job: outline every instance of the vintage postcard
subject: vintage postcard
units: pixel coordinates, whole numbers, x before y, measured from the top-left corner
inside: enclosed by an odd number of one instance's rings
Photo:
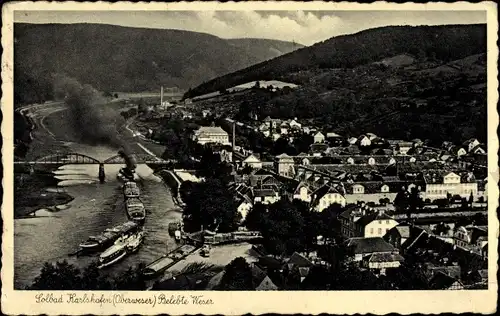
[[[32,315],[127,314],[209,314],[317,313],[360,314],[467,312],[494,313],[497,301],[498,191],[498,154],[497,7],[494,2],[466,3],[392,4],[386,1],[371,4],[312,2],[250,2],[241,3],[13,2],[2,6],[2,161],[3,167],[1,304],[3,313]]]

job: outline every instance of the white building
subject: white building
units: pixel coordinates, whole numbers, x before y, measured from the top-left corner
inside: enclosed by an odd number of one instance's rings
[[[432,200],[435,199],[446,198],[448,194],[460,196],[466,198],[470,197],[471,193],[475,197],[478,193],[478,187],[477,182],[473,174],[469,172],[460,175],[453,172],[445,172],[432,171],[424,173],[424,179],[426,184],[425,191],[425,197]]]
[[[229,141],[229,137],[228,133],[224,131],[221,127],[201,127],[196,131],[194,132],[193,139],[202,145],[209,143],[218,143],[224,145],[232,145]]]
[[[322,212],[330,206],[334,204],[338,204],[342,206],[346,206],[346,201],[345,197],[341,191],[337,186],[327,184],[315,191],[312,196],[312,201],[311,205],[314,210],[318,212]]]
[[[250,155],[244,159],[242,163],[243,167],[248,166],[257,169],[261,169],[262,167],[262,161],[254,155],[252,154]]]
[[[321,132],[317,132],[313,137],[314,141],[314,143],[323,143],[325,141],[325,137]]]
[[[310,203],[312,198],[311,195],[312,192],[311,191],[310,187],[306,184],[302,182],[301,181],[294,192],[293,197],[294,201],[296,199],[303,201],[307,203]]]
[[[359,146],[369,146],[371,145],[371,141],[370,138],[364,135],[362,135],[358,138],[358,142]]]

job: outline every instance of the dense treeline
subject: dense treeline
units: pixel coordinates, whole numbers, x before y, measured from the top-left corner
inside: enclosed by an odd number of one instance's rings
[[[431,55],[440,60],[449,61],[480,53],[484,53],[486,49],[486,24],[476,25],[428,26],[394,26],[372,29],[349,35],[335,37],[308,47],[303,48],[282,56],[212,80],[201,85],[189,91],[185,96],[190,97],[220,90],[255,80],[268,80],[273,79],[290,80],[290,74],[304,70],[315,68],[351,68],[356,66],[381,60],[381,59],[405,53],[417,56],[424,55]],[[297,82],[302,84],[307,82]]]
[[[296,47],[293,43],[273,40],[244,40],[240,43],[239,39],[227,40],[208,34],[187,31],[137,28],[97,24],[33,24],[15,23],[14,28],[15,46],[14,55],[16,86],[16,97],[30,99],[43,97],[47,99],[45,94],[51,91],[45,87],[49,82],[47,77],[52,73],[62,73],[75,78],[83,84],[90,84],[101,91],[151,91],[159,89],[160,85],[185,89],[207,80],[289,52]],[[33,94],[30,98],[25,94]]]

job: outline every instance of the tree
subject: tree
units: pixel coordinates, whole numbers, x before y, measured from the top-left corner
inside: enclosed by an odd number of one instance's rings
[[[220,282],[219,287],[220,290],[254,290],[252,276],[252,272],[251,268],[244,258],[240,257],[237,257],[226,266],[224,270],[224,274]]]
[[[228,232],[233,231],[238,227],[241,217],[237,210],[237,206],[232,195],[224,184],[220,179],[207,178],[204,182],[196,183],[193,188],[189,197],[185,202],[186,206],[184,213],[185,230],[190,231],[197,231],[202,227],[206,229],[217,229],[221,232]]]
[[[87,290],[108,290],[112,289],[112,285],[109,279],[101,274],[97,263],[93,262],[82,272],[81,277],[81,288]]]
[[[441,222],[442,223],[437,224],[434,229],[433,232],[435,235],[439,236],[448,234],[451,228],[447,225]]]
[[[54,264],[46,262],[43,266],[39,275],[34,280],[30,288],[32,290],[75,290],[82,289],[82,284],[80,276],[80,271],[78,268],[64,260]]]
[[[285,199],[283,199],[269,206],[268,216],[261,230],[264,240],[263,245],[269,253],[277,256],[290,255],[296,251],[300,252],[306,249],[305,238],[306,223],[302,213],[296,208],[298,207]]]
[[[256,203],[249,211],[246,216],[244,220],[244,224],[247,229],[251,230],[260,231],[266,225],[267,217],[268,210],[266,205],[260,203]]]
[[[407,209],[407,208],[409,205],[409,199],[407,191],[403,188],[397,193],[397,194],[394,200],[394,205],[396,212],[400,213]]]
[[[146,289],[146,284],[142,276],[142,271],[145,267],[145,263],[141,263],[134,267],[130,267],[123,273],[117,277],[114,281],[114,286],[116,289],[132,291],[138,291]]]
[[[338,217],[344,210],[344,209],[340,204],[334,203],[320,213],[319,214],[319,220],[317,224],[319,230],[319,234],[323,236],[324,238],[333,240],[338,241],[341,236],[341,225],[340,221]]]
[[[468,200],[469,206],[470,204],[471,208],[474,201],[473,193],[471,192]]]

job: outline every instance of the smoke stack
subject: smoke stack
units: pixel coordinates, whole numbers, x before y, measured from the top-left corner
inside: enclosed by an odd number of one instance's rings
[[[161,98],[160,105],[163,105],[163,86],[161,86]]]
[[[234,153],[235,147],[235,122],[233,122],[232,127],[232,133],[233,131],[232,140],[232,147]]]

